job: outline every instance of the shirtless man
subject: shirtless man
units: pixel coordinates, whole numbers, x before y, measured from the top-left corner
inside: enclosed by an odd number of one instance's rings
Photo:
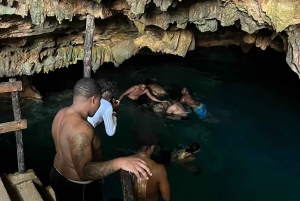
[[[132,189],[133,197],[136,198],[131,200],[158,201],[160,195],[164,201],[169,201],[171,196],[170,189],[170,185],[167,177],[167,173],[165,167],[161,164],[155,162],[150,158],[154,151],[156,145],[158,141],[156,137],[150,132],[140,132],[136,137],[136,142],[139,148],[136,156],[137,157],[143,160],[148,164],[151,171],[154,175],[148,180],[137,180],[135,176],[132,179],[132,185],[133,185]],[[126,192],[129,192],[124,189],[124,185],[122,185],[124,197],[125,198],[127,197]]]
[[[184,108],[181,103],[176,100],[173,100],[171,104],[163,104],[163,103],[159,105],[166,113],[168,115],[165,117],[171,119],[176,120],[185,120],[189,119],[187,113],[186,113]]]
[[[133,100],[137,100],[141,95],[145,94],[152,100],[156,102],[164,102],[160,100],[159,100],[152,95],[147,88],[146,84],[141,84],[133,86],[128,89],[120,96],[118,100],[118,103],[119,105],[124,96],[126,96],[130,99]]]
[[[54,159],[54,163],[50,173],[50,184],[54,191],[56,197],[56,201],[63,201],[67,200],[78,201],[102,201],[101,185],[100,182],[102,178],[111,174],[121,169],[132,172],[139,178],[143,177],[147,178],[152,174],[147,164],[139,158],[131,156],[118,158],[107,161],[102,161],[101,142],[93,127],[87,120],[87,116],[93,116],[100,106],[101,92],[101,87],[94,79],[88,78],[81,78],[75,85],[74,89],[73,102],[71,106],[61,109],[56,115],[52,124],[52,136],[54,140],[56,150],[56,154]]]
[[[181,103],[186,104],[194,110],[194,111],[198,116],[201,119],[205,118],[207,114],[206,107],[203,103],[195,101],[191,95],[190,96],[189,90],[185,87],[181,90],[182,96],[180,100]]]

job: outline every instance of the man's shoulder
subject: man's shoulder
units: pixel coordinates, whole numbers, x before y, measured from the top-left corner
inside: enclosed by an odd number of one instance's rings
[[[151,170],[153,174],[153,176],[154,174],[159,181],[160,179],[165,177],[163,176],[167,174],[165,166],[163,164],[157,163],[155,161],[155,165],[153,165]]]
[[[61,126],[67,127],[71,130],[77,131],[81,130],[82,131],[88,130],[89,131],[94,128],[92,126],[87,120],[81,118],[81,116],[77,114],[67,114],[64,119],[64,124]]]
[[[165,171],[165,166],[162,164],[156,162],[152,160],[151,159],[152,163],[151,166],[152,164],[152,171],[157,171],[158,172]]]

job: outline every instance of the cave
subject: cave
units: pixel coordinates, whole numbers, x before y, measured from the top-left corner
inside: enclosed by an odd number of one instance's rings
[[[109,1],[93,0],[20,1],[8,0],[0,2],[0,81],[6,82],[10,78],[16,77],[25,84],[24,91],[19,92],[22,116],[28,120],[28,128],[23,131],[26,166],[36,172],[44,185],[49,185],[48,177],[55,152],[55,148],[51,136],[51,123],[57,110],[71,103],[72,90],[76,81],[83,77],[83,65],[87,15],[94,16],[95,27],[91,60],[92,72],[91,77],[95,79],[106,78],[117,81],[118,91],[116,98],[129,87],[150,78],[161,85],[173,95],[179,97],[181,88],[186,85],[193,90],[193,94],[207,105],[210,112],[218,121],[198,121],[192,113],[189,121],[172,121],[153,115],[152,111],[136,109],[124,100],[118,115],[118,130],[115,136],[109,137],[103,133],[104,128],[103,124],[96,129],[104,143],[104,160],[134,154],[132,139],[133,133],[140,129],[153,129],[160,138],[158,149],[179,149],[195,141],[200,142],[202,150],[192,165],[201,166],[201,172],[195,174],[179,165],[166,166],[172,189],[172,200],[247,200],[286,199],[297,200],[299,196],[294,187],[300,185],[298,171],[300,150],[297,145],[299,141],[299,105],[300,97],[299,22],[300,4],[294,0],[253,0],[249,1],[229,0],[211,0],[183,1],[173,0],[153,1],[117,0]],[[13,133],[0,134],[0,155],[6,162],[0,166],[0,173],[7,174],[17,172],[15,139]],[[103,189],[104,200],[122,197],[117,173],[107,177]],[[10,94],[0,97],[1,105],[1,123],[12,119]]]

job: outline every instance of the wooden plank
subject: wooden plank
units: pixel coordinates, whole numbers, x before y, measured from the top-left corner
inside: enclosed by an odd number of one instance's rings
[[[92,52],[93,40],[95,25],[94,20],[94,16],[88,14],[86,20],[86,29],[85,33],[84,52],[84,57],[83,61],[84,67],[84,73],[83,77],[91,77],[91,70]]]
[[[15,81],[13,82],[4,82],[0,83],[0,93],[10,92],[17,91],[22,91],[22,82],[20,81]]]
[[[23,143],[22,132],[23,131],[19,129],[15,131],[16,142],[17,148],[18,169],[18,170],[20,173],[24,173],[25,171],[25,163]],[[13,109],[14,115],[14,120],[16,121],[20,121],[21,119],[21,113],[19,100],[19,96],[18,92],[11,92]],[[14,78],[10,78],[9,81],[10,82],[12,83],[16,81],[16,79]]]
[[[27,127],[27,120],[25,119],[23,119],[19,121],[15,121],[3,123],[0,124],[0,134],[10,132],[19,130],[24,129],[28,128]]]

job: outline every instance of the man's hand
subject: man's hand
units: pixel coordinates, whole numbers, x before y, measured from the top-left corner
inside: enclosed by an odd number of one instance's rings
[[[120,101],[116,100],[115,99],[112,105],[114,111],[117,112],[119,109],[120,105]]]
[[[122,169],[126,171],[128,171],[136,175],[136,176],[139,180],[141,177],[141,175],[147,179],[148,179],[148,175],[152,176],[152,174],[150,170],[148,165],[141,159],[137,157],[130,156],[128,157],[124,157],[118,158],[114,160],[113,165],[114,169]]]

